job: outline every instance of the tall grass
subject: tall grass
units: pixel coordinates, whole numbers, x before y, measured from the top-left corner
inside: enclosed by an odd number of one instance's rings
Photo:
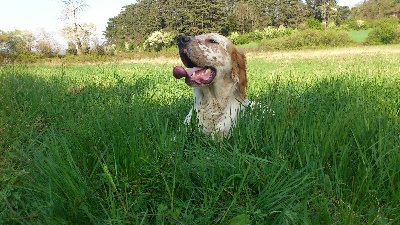
[[[5,66],[0,68],[0,198],[0,222],[7,224],[251,224],[398,224],[400,220],[399,202],[400,154],[400,71],[398,65],[400,56],[395,54],[370,54],[347,56],[329,56],[321,58],[265,60],[261,59],[248,59],[249,97],[261,105],[245,113],[229,139],[216,142],[198,132],[194,124],[185,127],[182,122],[192,103],[191,89],[181,81],[175,80],[171,74],[172,65],[144,64],[81,65],[59,66],[34,65],[26,66]]]

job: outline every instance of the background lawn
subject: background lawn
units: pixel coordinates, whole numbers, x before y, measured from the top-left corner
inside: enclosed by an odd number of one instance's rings
[[[352,38],[355,41],[359,43],[361,43],[365,41],[368,36],[368,34],[373,30],[352,30],[354,31],[350,31],[349,34]]]

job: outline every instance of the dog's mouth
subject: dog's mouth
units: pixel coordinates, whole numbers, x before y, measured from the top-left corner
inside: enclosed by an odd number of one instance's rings
[[[186,69],[181,66],[175,66],[173,70],[173,74],[176,79],[179,79],[185,77],[185,82],[190,86],[198,86],[210,84],[213,80],[215,78],[216,72],[215,68],[211,66],[200,66],[196,64],[191,60],[187,54],[187,50],[185,49],[180,50],[180,48],[179,53],[182,63],[188,68]]]

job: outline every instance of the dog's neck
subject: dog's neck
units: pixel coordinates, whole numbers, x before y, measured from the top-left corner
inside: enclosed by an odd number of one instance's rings
[[[240,103],[246,100],[242,96],[242,95],[237,88],[237,84],[230,80],[218,81],[224,83],[223,85],[219,84],[217,80],[216,82],[206,86],[196,87],[195,90],[195,97],[200,99],[196,99],[196,102],[204,105],[207,104],[218,104],[222,108],[229,107],[228,103],[234,102],[235,100]]]
[[[198,120],[202,127],[204,133],[214,133],[214,131],[218,131],[219,135],[227,136],[232,123],[235,124],[238,111],[244,108],[243,107],[248,105],[248,100],[242,98],[241,93],[238,91],[234,82],[229,82],[224,85],[214,84],[215,83],[205,86],[195,87],[195,100],[196,102],[194,108],[198,115]]]

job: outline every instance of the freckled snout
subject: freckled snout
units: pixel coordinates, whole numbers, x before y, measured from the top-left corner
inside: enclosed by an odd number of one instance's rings
[[[179,55],[183,64],[188,68],[186,69],[180,66],[175,66],[173,70],[173,74],[176,79],[179,79],[185,77],[185,82],[190,86],[198,86],[207,85],[211,83],[214,79],[216,75],[216,68],[211,64],[206,63],[207,57],[205,56],[203,51],[199,48],[200,42],[197,37],[185,36],[181,36],[177,38],[178,51]]]

